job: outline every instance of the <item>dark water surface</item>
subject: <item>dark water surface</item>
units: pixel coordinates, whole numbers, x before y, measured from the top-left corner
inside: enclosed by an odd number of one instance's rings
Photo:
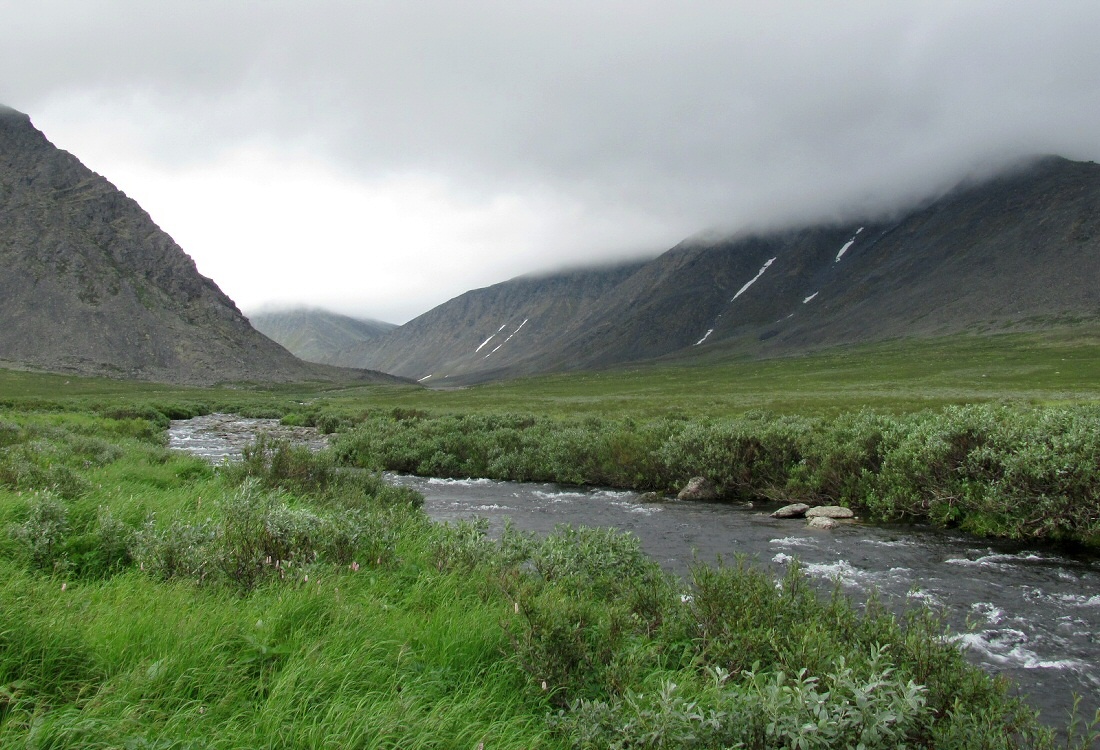
[[[794,558],[826,588],[837,583],[854,599],[863,600],[874,589],[885,603],[899,609],[908,603],[925,603],[944,614],[956,639],[971,658],[992,673],[1007,675],[1050,722],[1063,723],[1076,692],[1090,713],[1100,702],[1100,560],[1042,550],[993,546],[972,538],[916,527],[885,527],[851,523],[828,531],[809,529],[802,520],[777,520],[767,514],[773,508],[678,502],[642,504],[638,493],[485,480],[452,480],[390,475],[389,481],[416,489],[425,496],[425,510],[434,520],[447,522],[483,515],[498,530],[508,517],[521,529],[547,533],[559,524],[613,527],[636,534],[646,551],[670,571],[685,574],[694,556],[705,563],[742,554],[780,576]],[[235,455],[260,430],[278,429],[275,420],[243,420],[221,414],[171,424],[170,445],[219,460]],[[323,445],[323,438],[300,431],[287,436]]]

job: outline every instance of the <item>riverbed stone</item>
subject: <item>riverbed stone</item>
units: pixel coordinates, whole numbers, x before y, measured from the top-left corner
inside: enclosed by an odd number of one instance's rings
[[[832,519],[842,519],[854,517],[854,513],[848,508],[840,506],[819,506],[809,509],[805,514],[807,518],[811,518],[820,517]]]
[[[807,525],[810,528],[827,530],[835,528],[837,526],[837,522],[830,517],[822,516],[814,516],[809,518]]]
[[[665,495],[655,492],[647,492],[639,496],[638,501],[640,503],[660,503],[665,502],[669,499]]]
[[[698,501],[707,501],[716,500],[718,496],[717,490],[711,482],[704,477],[698,476],[690,479],[683,489],[677,494],[677,499],[681,500]]]
[[[805,516],[810,507],[807,503],[794,503],[782,507],[773,512],[771,516],[777,518],[801,518]]]

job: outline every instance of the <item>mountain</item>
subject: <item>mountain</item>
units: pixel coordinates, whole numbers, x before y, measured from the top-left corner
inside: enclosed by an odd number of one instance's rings
[[[714,350],[762,356],[905,336],[933,336],[1100,320],[1100,166],[1048,157],[1036,159],[989,180],[961,185],[945,195],[896,216],[738,236],[716,241],[686,241],[648,262],[534,278],[523,277],[461,295],[396,329],[379,343],[361,351],[356,363],[417,379],[463,383],[544,372],[599,367]]]
[[[424,382],[472,374],[475,380],[485,380],[538,369],[538,364],[529,370],[528,360],[541,358],[568,345],[569,341],[583,332],[583,323],[597,311],[603,311],[606,298],[642,267],[641,262],[608,267],[521,278],[464,294],[395,329],[380,341],[356,347],[345,353],[347,362],[384,362],[387,369]]]
[[[191,384],[239,381],[269,381],[387,379],[377,373],[341,371],[303,362],[257,331],[213,281],[199,274],[192,259],[132,200],[72,155],[53,146],[24,114],[0,106],[0,314],[0,362],[46,370]]]
[[[338,314],[319,309],[300,308],[291,310],[258,312],[247,316],[256,329],[289,350],[298,357],[307,361],[333,365],[345,365],[345,352],[358,346],[371,346],[395,328],[394,324],[368,319],[361,319]]]

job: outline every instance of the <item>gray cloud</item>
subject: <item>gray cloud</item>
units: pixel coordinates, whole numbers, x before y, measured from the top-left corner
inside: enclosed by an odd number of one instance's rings
[[[1033,153],[1057,153],[1080,160],[1100,158],[1100,44],[1100,4],[1093,2],[689,2],[622,1],[489,2],[144,2],[0,2],[0,67],[21,74],[0,87],[0,100],[26,111],[109,111],[143,116],[133,143],[154,159],[179,164],[208,161],[243,144],[265,143],[314,155],[356,180],[406,172],[437,175],[472,202],[507,193],[555,194],[603,224],[597,233],[574,240],[617,245],[605,227],[610,216],[623,225],[619,251],[642,240],[630,225],[664,228],[651,248],[702,229],[770,225],[886,210],[947,186],[968,174]],[[559,240],[563,258],[583,255],[565,235]]]

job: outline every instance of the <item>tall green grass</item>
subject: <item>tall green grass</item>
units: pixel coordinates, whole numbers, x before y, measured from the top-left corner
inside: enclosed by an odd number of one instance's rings
[[[694,568],[690,581],[671,578],[641,552],[636,538],[607,530],[565,528],[541,538],[508,528],[497,539],[487,537],[485,523],[431,524],[410,492],[387,487],[371,472],[345,469],[329,454],[316,455],[277,443],[259,443],[236,468],[218,470],[164,450],[157,435],[103,416],[52,414],[14,416],[6,422],[0,460],[25,461],[32,444],[79,479],[77,492],[59,493],[49,471],[16,473],[0,485],[0,612],[0,747],[176,748],[329,747],[788,747],[1053,747],[1052,734],[997,680],[968,665],[926,613],[898,619],[875,606],[855,607],[842,597],[821,598],[794,569],[779,588],[764,574],[745,565]]]

